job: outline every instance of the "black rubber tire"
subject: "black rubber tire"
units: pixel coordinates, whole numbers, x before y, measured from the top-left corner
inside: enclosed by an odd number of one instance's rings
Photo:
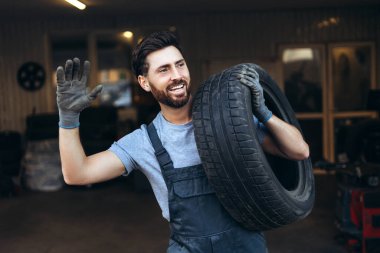
[[[199,153],[208,178],[222,204],[234,219],[247,229],[257,231],[263,231],[283,226],[306,217],[311,211],[314,203],[315,193],[314,178],[310,159],[299,161],[294,161],[268,156],[264,153],[258,140],[253,123],[250,91],[238,81],[234,75],[246,64],[240,64],[211,77],[202,84],[194,97],[193,112],[193,121],[195,129],[195,137]],[[260,76],[260,82],[263,87],[266,104],[275,115],[295,126],[300,128],[293,111],[288,101],[271,77],[261,68],[254,64],[248,64],[254,67]]]
[[[44,113],[42,114],[34,114],[27,117],[26,124],[27,122],[26,136],[29,141],[35,140],[39,140],[54,139],[58,138],[58,130],[59,128],[57,127],[59,119],[59,115],[56,113]]]

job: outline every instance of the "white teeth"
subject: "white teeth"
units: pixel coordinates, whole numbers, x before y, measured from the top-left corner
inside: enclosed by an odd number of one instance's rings
[[[179,84],[181,85],[177,85],[171,88],[170,87],[170,91],[171,91],[185,87],[184,86],[184,84]]]

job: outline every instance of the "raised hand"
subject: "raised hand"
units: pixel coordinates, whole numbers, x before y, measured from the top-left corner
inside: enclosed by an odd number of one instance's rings
[[[79,116],[81,111],[90,105],[93,100],[98,96],[102,89],[102,85],[96,86],[91,92],[87,93],[87,81],[90,71],[90,61],[84,61],[83,74],[80,76],[80,61],[77,57],[72,60],[67,60],[64,69],[61,65],[57,69],[57,103],[59,111],[59,119],[60,117],[59,126],[62,128],[70,129],[79,127]]]

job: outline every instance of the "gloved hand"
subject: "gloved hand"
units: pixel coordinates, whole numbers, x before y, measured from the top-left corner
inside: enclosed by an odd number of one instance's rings
[[[72,60],[66,60],[65,69],[60,65],[57,69],[57,103],[59,111],[59,127],[69,129],[75,128],[79,127],[79,116],[81,111],[90,105],[91,101],[93,101],[102,90],[102,85],[99,85],[93,89],[89,94],[87,91],[87,87],[86,85],[90,70],[90,64],[88,60],[84,62],[83,74],[80,77],[80,61],[77,57]]]
[[[248,66],[244,66],[238,77],[241,83],[246,86],[251,90],[253,104],[252,102],[252,109],[254,114],[260,122],[265,123],[272,117],[272,113],[265,104],[264,94],[263,93],[263,89],[259,81],[259,75],[254,68]]]

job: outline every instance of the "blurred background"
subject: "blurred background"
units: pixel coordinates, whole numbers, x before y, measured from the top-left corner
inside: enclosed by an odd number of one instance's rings
[[[0,1],[0,252],[63,252],[67,250],[78,252],[165,252],[169,232],[145,177],[138,172],[101,184],[78,187],[63,184],[59,161],[55,70],[68,59],[76,57],[91,62],[90,88],[102,83],[105,87],[99,99],[81,114],[81,140],[88,155],[107,149],[112,143],[141,125],[151,121],[159,109],[152,96],[141,89],[131,71],[131,53],[135,45],[145,36],[155,31],[169,30],[177,34],[191,73],[193,92],[210,75],[238,63],[253,62],[267,70],[286,95],[296,114],[306,140],[309,144],[316,178],[317,196],[316,205],[311,215],[299,223],[267,233],[268,246],[271,252],[380,252],[380,213],[379,209],[380,161],[380,4],[378,0],[259,1],[255,0],[218,1],[82,0],[86,7],[82,11],[63,0]]]

